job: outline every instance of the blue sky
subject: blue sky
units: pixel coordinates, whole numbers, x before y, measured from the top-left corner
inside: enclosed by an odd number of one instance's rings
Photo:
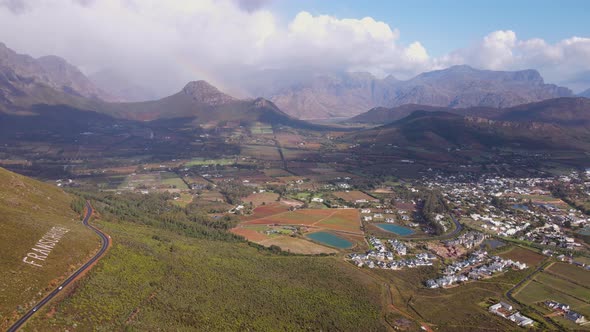
[[[400,42],[405,44],[419,40],[428,50],[430,55],[438,56],[479,41],[482,37],[493,31],[500,30],[513,30],[520,39],[541,38],[550,43],[574,36],[590,36],[590,1],[579,0],[575,1],[524,0],[466,1],[445,1],[423,0],[401,1],[373,0],[364,1],[344,0],[276,0],[269,5],[285,20],[289,20],[300,11],[307,11],[314,15],[325,14],[341,18],[360,18],[366,16],[388,23],[392,27],[400,30]]]

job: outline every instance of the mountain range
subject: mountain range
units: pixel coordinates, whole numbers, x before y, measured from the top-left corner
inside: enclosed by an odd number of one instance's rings
[[[538,102],[519,105],[501,109],[486,107],[454,108],[446,107],[437,107],[425,105],[410,104],[392,108],[376,107],[347,121],[354,123],[379,124],[387,124],[401,119],[416,111],[443,112],[452,113],[457,115],[478,117],[500,121],[525,122],[533,122],[555,124],[566,127],[583,127],[590,128],[590,99],[578,97],[576,98],[572,97],[568,98],[565,97],[546,100]]]
[[[137,102],[123,102],[100,89],[78,69],[63,59],[53,56],[37,58],[18,54],[0,43],[0,111],[13,115],[32,115],[50,109],[52,115],[57,116],[59,107],[48,108],[41,105],[55,105],[66,107],[68,112],[89,111],[120,119],[135,121],[151,121],[163,119],[184,119],[195,126],[239,126],[250,123],[261,122],[307,128],[322,127],[298,119],[296,115],[305,118],[317,118],[362,113],[367,105],[384,105],[388,107],[376,107],[352,118],[349,122],[380,124],[390,123],[410,115],[415,111],[444,112],[466,117],[474,117],[497,121],[546,123],[568,127],[590,127],[590,99],[557,97],[574,95],[568,89],[545,83],[539,73],[533,70],[506,72],[479,70],[466,66],[455,66],[447,69],[424,73],[406,81],[401,81],[391,77],[377,79],[368,73],[350,73],[329,76],[316,74],[308,83],[298,85],[290,82],[274,89],[272,100],[262,98],[238,99],[222,92],[205,81],[190,82],[178,93],[156,100]]]
[[[45,56],[38,58],[34,58],[28,55],[18,54],[0,42],[0,104],[18,106],[27,104],[25,96],[33,97],[31,102],[53,101],[55,99],[64,99],[80,97],[96,100],[109,101],[116,101],[117,99],[94,85],[80,70],[63,59],[56,56]]]
[[[320,127],[292,117],[282,111],[270,101],[263,98],[249,99],[237,99],[222,92],[205,81],[194,81],[188,83],[180,92],[158,100],[132,103],[102,103],[92,110],[119,118],[144,121],[180,118],[190,119],[195,125],[206,126],[226,125],[229,121],[235,127],[256,122],[261,122],[273,124],[283,124],[295,127]]]
[[[383,79],[379,79],[367,73],[348,73],[336,75],[314,75],[297,83],[278,89],[265,91],[259,88],[260,93],[271,100],[287,113],[302,119],[321,119],[337,117],[349,117],[357,115],[372,107],[393,107],[408,104],[416,104],[456,108],[475,107],[483,107],[504,108],[553,98],[574,96],[570,89],[546,83],[536,70],[526,70],[510,72],[502,71],[478,70],[464,65],[424,73],[405,81],[389,76]]]
[[[360,144],[368,145],[384,154],[392,145],[406,147],[411,146],[430,151],[441,151],[465,147],[478,151],[483,151],[501,148],[533,150],[569,150],[588,151],[590,139],[589,132],[585,130],[571,129],[551,123],[529,122],[520,122],[488,119],[472,116],[465,116],[443,111],[428,111],[418,110],[403,118],[385,125],[355,132],[347,135],[346,140]]]

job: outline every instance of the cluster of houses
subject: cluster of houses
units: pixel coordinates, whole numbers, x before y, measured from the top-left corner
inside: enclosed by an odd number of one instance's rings
[[[543,303],[549,308],[557,312],[562,314],[565,318],[574,322],[581,325],[585,325],[589,323],[583,315],[572,310],[571,310],[569,305],[550,300]]]
[[[396,260],[393,252],[389,250],[382,240],[372,236],[368,240],[370,244],[374,249],[367,252],[365,254],[353,253],[348,256],[353,263],[360,267],[366,266],[370,268],[392,269],[394,270],[407,267],[410,268],[422,266],[431,266],[436,258],[433,254],[426,252],[416,254],[414,258],[400,259]],[[407,246],[398,240],[388,240],[388,243],[399,256],[403,256],[407,255]]]
[[[465,175],[449,176],[436,175],[426,178],[422,181],[427,187],[441,190],[445,198],[450,204],[455,214],[461,216],[469,216],[484,232],[506,237],[510,237],[534,242],[543,245],[555,246],[567,249],[575,249],[581,245],[564,233],[563,227],[583,227],[590,223],[590,219],[581,212],[575,209],[555,206],[549,203],[534,202],[521,198],[526,195],[544,196],[552,200],[548,188],[558,182],[571,186],[581,186],[581,182],[576,172],[568,176],[541,178],[505,178],[497,176],[483,176],[476,178],[469,177]],[[590,183],[583,183],[584,188],[590,193]]]
[[[497,315],[507,319],[513,322],[522,327],[531,326],[534,322],[531,318],[525,316],[514,310],[513,306],[507,303],[503,302],[498,303],[493,305],[489,307],[489,311]]]
[[[489,236],[483,233],[475,231],[469,231],[454,239],[450,240],[444,242],[446,247],[452,246],[456,246],[461,245],[468,249],[473,248],[480,245],[483,241],[489,237]]]
[[[360,209],[360,211],[362,215],[363,214],[362,218],[364,222],[377,221],[383,221],[386,223],[395,223],[395,218],[391,215],[395,212],[394,211],[390,209],[386,209],[382,212],[384,213],[378,212],[374,212],[374,214],[370,208],[364,208]]]
[[[398,270],[404,268],[411,268],[423,266],[432,266],[433,262],[437,257],[428,253],[420,253],[414,258],[402,259],[394,260],[387,262],[386,261],[371,259],[374,257],[369,254],[356,254],[354,253],[349,255],[349,257],[353,263],[359,267],[367,266],[369,268],[378,268],[385,269]]]
[[[547,223],[542,226],[533,229],[525,234],[524,237],[525,240],[532,241],[544,245],[553,246],[572,250],[581,246],[581,244],[575,242],[574,238],[565,234],[562,230],[560,226],[552,223]]]
[[[74,186],[75,183],[74,182],[72,179],[59,179],[57,181],[56,179],[56,184],[59,188],[60,187]]]
[[[396,239],[390,239],[388,241],[392,248],[396,251],[398,255],[403,256],[405,256],[407,253],[407,249],[406,245],[402,242]]]
[[[465,260],[461,261],[457,261],[446,267],[443,273],[444,275],[436,279],[428,279],[425,283],[428,288],[442,288],[447,287],[470,280],[478,280],[491,277],[495,274],[503,272],[509,268],[513,268],[521,270],[527,268],[527,264],[508,259],[504,259],[498,256],[489,257],[486,251],[478,250],[473,253]]]

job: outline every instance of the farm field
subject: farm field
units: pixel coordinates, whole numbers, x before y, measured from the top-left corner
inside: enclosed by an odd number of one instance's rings
[[[255,229],[251,228],[242,227],[238,227],[230,230],[232,233],[238,235],[242,236],[248,240],[254,242],[258,242],[269,239],[269,236],[266,235]]]
[[[231,165],[235,163],[235,158],[229,158],[211,159],[199,158],[195,158],[185,163],[184,166],[189,167],[197,166],[210,165]]]
[[[316,226],[334,230],[343,231],[354,233],[363,234],[360,230],[360,218],[359,213],[357,209],[339,209],[337,213],[333,214],[327,218],[322,220],[314,225]]]
[[[514,295],[516,299],[526,304],[534,307],[540,311],[548,314],[552,312],[542,304],[544,301],[551,300],[568,304],[571,309],[588,317],[590,313],[590,304],[587,299],[584,301],[569,294],[577,293],[568,287],[567,283],[551,284],[545,283],[550,280],[555,281],[550,277],[544,276],[541,274],[516,293]],[[552,315],[551,319],[572,330],[590,330],[590,326],[583,326],[577,325],[572,322],[567,320],[562,317]]]
[[[302,239],[294,237],[286,236],[277,237],[260,241],[258,243],[265,246],[269,246],[274,245],[279,246],[282,250],[294,253],[303,254],[330,254],[338,252],[337,250],[329,247],[324,246]]]
[[[183,192],[179,194],[179,198],[174,200],[173,202],[174,204],[179,206],[184,207],[192,202],[194,197],[192,194]]]
[[[164,172],[160,174],[162,184],[165,185],[169,186],[175,189],[188,189],[188,187],[184,181],[180,178],[179,178],[177,174],[170,172]]]
[[[247,156],[254,157],[261,160],[281,160],[278,150],[275,146],[261,145],[245,145],[241,147],[241,155]]]
[[[275,193],[269,192],[266,192],[262,193],[258,193],[252,194],[242,199],[244,203],[249,203],[251,202],[255,207],[263,205],[272,204],[270,203],[276,202],[279,197],[279,195]]]
[[[133,173],[127,176],[123,182],[119,187],[120,190],[152,189],[188,189],[187,185],[184,182],[177,174],[170,172],[151,172],[147,173]]]
[[[574,265],[560,262],[561,263],[556,263],[551,266],[546,270],[550,272],[564,278],[577,280],[579,283],[587,285],[590,287],[590,272]]]
[[[272,126],[266,124],[260,123],[256,123],[250,127],[250,130],[251,134],[256,135],[272,135],[274,132]]]
[[[277,214],[287,212],[288,210],[288,206],[280,203],[275,203],[257,207],[253,210],[253,214],[248,216],[242,216],[241,219],[245,221],[255,220],[258,219]]]
[[[243,224],[286,224],[301,225],[310,227],[349,232],[359,234],[363,234],[360,230],[359,215],[357,209],[299,209],[301,210],[282,212],[268,215],[254,219],[250,216]],[[258,214],[256,210],[254,215]]]
[[[353,203],[357,201],[358,200],[377,201],[378,200],[362,192],[357,190],[352,190],[354,191],[344,191],[334,192],[335,196],[348,202]]]
[[[395,308],[401,311],[418,317],[428,322],[438,322],[433,330],[446,331],[511,331],[516,330],[516,326],[511,322],[488,312],[489,305],[501,300],[505,302],[504,293],[529,273],[530,269],[519,271],[509,271],[501,275],[485,281],[471,282],[455,287],[443,289],[426,289],[423,282],[438,275],[438,270],[436,266],[393,271],[375,270],[375,273],[389,282]]]
[[[571,309],[582,314],[587,317],[590,315],[590,273],[576,266],[569,264],[558,262],[552,264],[542,272],[538,274],[528,283],[514,294],[515,298],[522,302],[535,308],[542,312],[551,313],[551,310],[545,307],[543,302],[550,300],[568,304]],[[590,330],[590,326],[580,326],[560,316],[551,315],[551,319],[564,326],[569,329],[578,330]]]
[[[536,266],[546,258],[542,255],[531,250],[520,247],[513,247],[505,252],[499,254],[498,256],[502,257],[506,259],[509,259],[522,262],[527,264],[529,267]]]
[[[309,150],[296,149],[290,148],[283,148],[282,150],[285,158],[288,160],[305,160],[308,158],[312,158],[317,155],[317,153],[313,151]]]
[[[270,177],[286,177],[294,175],[292,174],[287,171],[283,169],[277,168],[272,168],[268,169],[265,169],[263,170],[264,174]]]

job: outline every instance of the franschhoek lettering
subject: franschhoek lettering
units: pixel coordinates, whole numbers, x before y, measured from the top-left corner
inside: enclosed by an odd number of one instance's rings
[[[51,251],[59,241],[59,240],[70,230],[64,227],[52,227],[35,245],[27,255],[23,258],[23,262],[36,267],[42,267],[42,262],[45,261],[51,252]]]

